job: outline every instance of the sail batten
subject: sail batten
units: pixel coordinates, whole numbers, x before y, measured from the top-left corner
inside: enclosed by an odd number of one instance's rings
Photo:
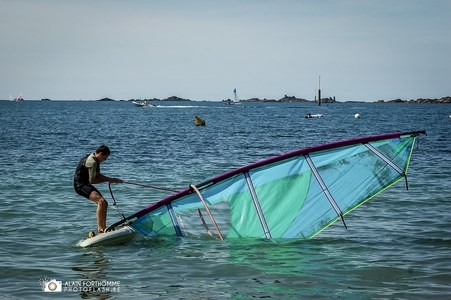
[[[248,184],[249,191],[251,195],[254,206],[256,210],[263,230],[265,235],[265,238],[270,239],[271,239],[271,235],[270,230],[264,216],[260,203],[250,176],[248,172],[247,172],[243,175],[245,175],[247,186]]]
[[[344,216],[396,183],[406,175],[417,136],[426,132],[418,131],[404,134],[396,133],[366,137],[331,143],[298,150],[257,162],[212,178],[199,184],[187,188],[145,208],[110,226],[114,228],[127,220],[131,220],[132,226],[144,236],[169,235],[192,237],[208,236],[209,228],[214,226],[220,240],[245,237],[271,239],[311,239],[333,223],[341,219],[345,226]],[[203,218],[201,210],[206,210],[210,218]]]
[[[385,162],[389,165],[400,174],[400,175],[405,176],[405,172],[393,162],[385,156],[375,148],[371,145],[366,143],[364,145],[371,151]]]
[[[327,186],[324,182],[319,172],[315,166],[309,155],[308,154],[304,156],[314,176],[321,188],[324,194],[332,207],[338,216],[341,218],[345,228],[347,228],[346,224],[344,220],[343,214],[341,210]]]
[[[168,210],[170,218],[174,227],[174,229],[176,233],[177,236],[183,236],[183,235],[174,212],[172,208],[172,206],[170,203],[166,205],[166,206]]]

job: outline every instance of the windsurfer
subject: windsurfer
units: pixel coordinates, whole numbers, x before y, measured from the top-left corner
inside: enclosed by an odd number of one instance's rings
[[[97,216],[98,232],[101,233],[105,232],[106,226],[106,220],[108,205],[108,203],[102,195],[93,185],[94,184],[105,182],[116,183],[122,183],[122,179],[107,177],[100,172],[100,164],[106,160],[110,154],[110,150],[106,145],[102,145],[97,148],[95,152],[85,155],[79,162],[74,175],[74,188],[77,193],[78,194],[96,203],[97,207],[96,216]]]

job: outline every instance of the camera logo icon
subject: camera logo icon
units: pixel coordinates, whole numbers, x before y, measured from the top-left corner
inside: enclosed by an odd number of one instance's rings
[[[43,291],[46,292],[62,292],[62,281],[57,281],[56,279],[52,279],[52,280],[44,282],[44,287]]]

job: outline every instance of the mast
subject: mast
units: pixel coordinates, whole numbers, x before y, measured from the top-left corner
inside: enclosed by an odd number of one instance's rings
[[[321,76],[319,74],[319,81],[318,96],[318,105],[321,106],[321,92],[320,81],[321,77],[320,79]]]

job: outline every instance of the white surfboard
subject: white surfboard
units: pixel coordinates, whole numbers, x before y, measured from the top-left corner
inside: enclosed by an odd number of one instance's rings
[[[136,231],[132,227],[128,226],[124,226],[118,229],[101,234],[95,236],[81,241],[79,245],[83,247],[106,246],[117,245],[125,243],[129,241],[135,237]]]

